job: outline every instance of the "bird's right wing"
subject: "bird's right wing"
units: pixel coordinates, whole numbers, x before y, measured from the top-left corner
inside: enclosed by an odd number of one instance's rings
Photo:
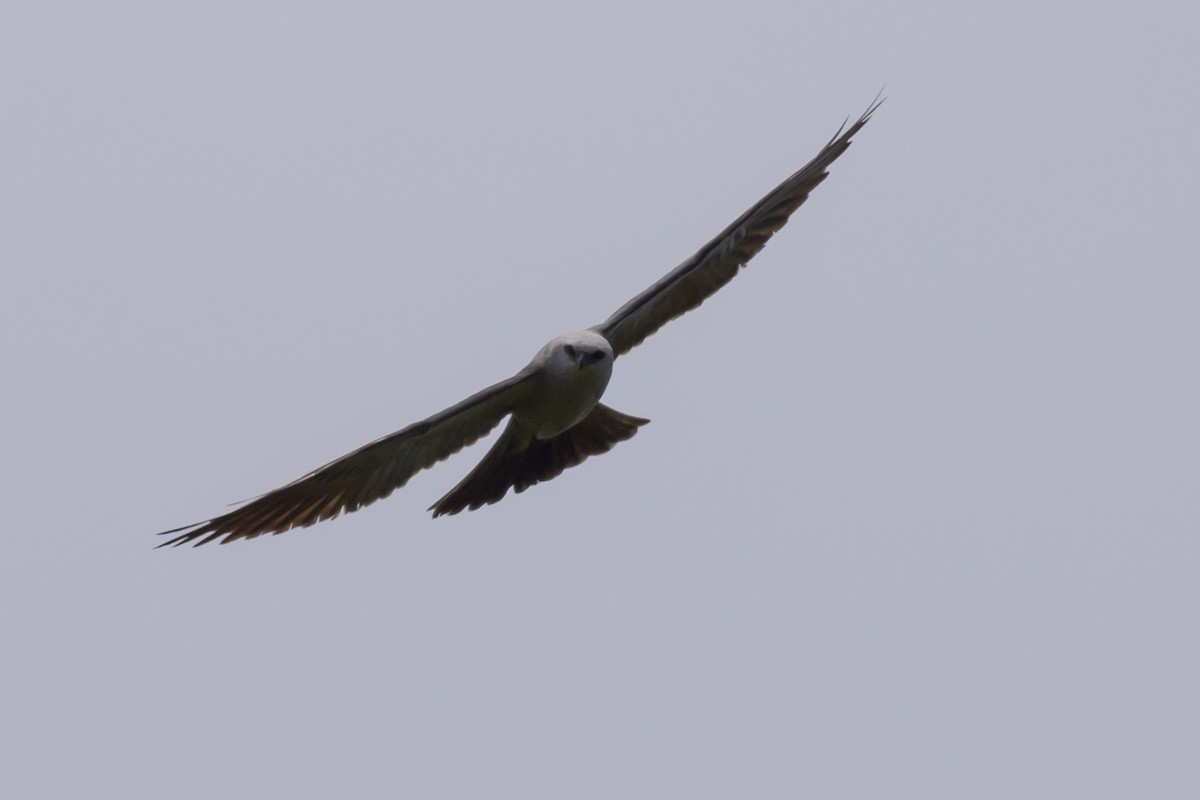
[[[810,192],[828,176],[827,169],[849,146],[852,137],[865,125],[882,101],[878,97],[850,127],[838,131],[814,158],[738,218],[690,258],[622,307],[603,323],[592,328],[608,340],[617,356],[625,354],[668,322],[695,308],[729,282],[788,220],[790,216],[808,197]]]
[[[492,430],[534,386],[539,370],[531,365],[512,377],[496,384],[439,413],[364,446],[288,484],[259,497],[234,510],[204,522],[166,531],[161,535],[179,534],[160,545],[202,544],[220,538],[223,543],[270,533],[275,534],[347,513],[384,498],[405,484],[416,472],[429,467],[478,440]]]

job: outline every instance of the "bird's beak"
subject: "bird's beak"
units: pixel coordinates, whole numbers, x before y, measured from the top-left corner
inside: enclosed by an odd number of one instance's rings
[[[587,353],[582,351],[577,351],[575,358],[576,363],[578,368],[581,369],[589,362]]]

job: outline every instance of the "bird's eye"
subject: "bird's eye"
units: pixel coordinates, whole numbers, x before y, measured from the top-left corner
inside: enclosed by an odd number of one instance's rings
[[[564,351],[568,357],[574,359],[576,356],[576,350],[574,346],[569,344],[564,347]]]

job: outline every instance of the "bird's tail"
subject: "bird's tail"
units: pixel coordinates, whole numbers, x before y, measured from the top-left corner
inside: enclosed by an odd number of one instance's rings
[[[649,420],[627,415],[598,403],[587,417],[573,427],[553,438],[546,440],[530,439],[515,420],[510,420],[500,437],[477,466],[457,485],[430,508],[434,517],[446,514],[456,514],[465,509],[475,510],[483,505],[497,502],[512,488],[519,493],[539,482],[551,479],[570,467],[580,464],[589,456],[607,452],[619,442],[629,439]]]

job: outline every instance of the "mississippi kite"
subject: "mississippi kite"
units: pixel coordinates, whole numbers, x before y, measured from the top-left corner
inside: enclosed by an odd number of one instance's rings
[[[816,157],[759,201],[691,257],[595,327],[555,337],[520,372],[443,411],[364,446],[221,516],[162,533],[178,534],[161,545],[202,544],[219,539],[224,543],[303,527],[353,511],[384,498],[407,483],[412,476],[480,439],[508,417],[503,433],[474,469],[430,508],[434,517],[496,503],[512,488],[518,493],[632,437],[648,420],[621,413],[599,402],[611,375],[614,358],[628,352],[668,322],[698,306],[737,274],[828,175],[827,168],[842,154],[882,101],[877,98],[855,123],[841,128]]]

